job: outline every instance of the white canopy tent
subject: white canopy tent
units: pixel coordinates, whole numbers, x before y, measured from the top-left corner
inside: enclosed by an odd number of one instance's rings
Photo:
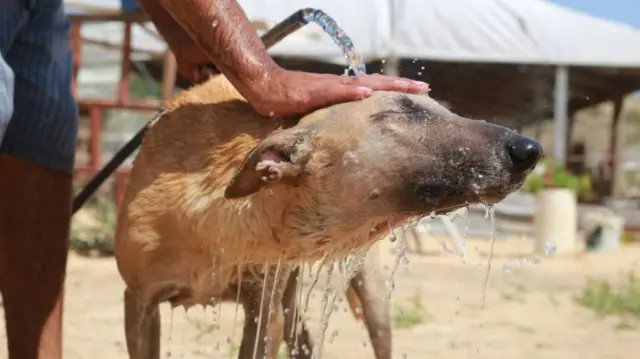
[[[367,58],[385,59],[392,56],[444,61],[566,65],[585,66],[640,67],[640,48],[628,45],[640,43],[640,29],[598,18],[542,0],[355,0],[351,1],[333,0],[279,0],[275,6],[274,1],[254,0],[239,0],[251,20],[273,25],[304,6],[321,9],[334,18],[355,43],[357,51]],[[337,48],[328,37],[322,36],[319,27],[314,26],[299,32],[272,48],[272,53],[279,55],[314,57],[337,63],[344,63],[344,59]]]
[[[384,59],[393,56],[444,61],[566,65],[581,66],[640,67],[640,47],[629,45],[640,43],[640,29],[592,16],[542,0],[271,0],[238,0],[250,19],[257,24],[258,30],[263,32],[301,8],[308,7],[320,9],[331,15],[352,39],[358,52],[367,58]],[[270,50],[274,55],[310,57],[339,64],[345,63],[339,50],[318,26],[311,25],[296,32]],[[108,24],[97,24],[82,35],[90,39],[116,42],[119,34]],[[120,0],[64,0],[69,12],[83,5],[111,9],[118,9]],[[135,32],[133,42],[136,47],[146,50],[161,50],[165,46],[145,32]]]

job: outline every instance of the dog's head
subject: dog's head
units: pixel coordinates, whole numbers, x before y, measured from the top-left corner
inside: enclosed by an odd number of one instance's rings
[[[338,226],[345,230],[388,218],[401,219],[411,216],[450,211],[472,203],[494,204],[519,188],[540,157],[543,150],[538,143],[511,130],[482,121],[469,119],[456,115],[426,95],[412,95],[390,92],[375,92],[372,96],[363,100],[335,105],[315,112],[303,118],[298,125],[272,134],[261,142],[247,155],[243,164],[234,175],[225,192],[226,198],[238,198],[253,194],[265,187],[287,191],[287,198],[291,199],[289,214],[300,222],[314,222],[308,226]]]

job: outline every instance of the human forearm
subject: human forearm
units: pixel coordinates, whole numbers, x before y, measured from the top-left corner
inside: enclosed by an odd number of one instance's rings
[[[242,92],[246,94],[254,88],[261,87],[266,75],[278,67],[269,55],[251,23],[235,0],[143,0],[146,2],[159,1],[166,10],[184,29],[188,34],[204,51],[210,59],[225,76]]]
[[[183,46],[187,43],[192,43],[193,41],[190,36],[162,5],[159,0],[137,0],[154,24],[160,34],[165,40],[174,53],[179,53],[185,50],[186,46]]]

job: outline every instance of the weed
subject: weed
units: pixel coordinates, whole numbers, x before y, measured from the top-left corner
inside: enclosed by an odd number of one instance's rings
[[[195,340],[199,340],[206,335],[212,334],[221,327],[216,323],[205,321],[187,316],[185,316],[186,321],[193,325],[197,331],[197,334]]]
[[[517,328],[517,330],[523,333],[536,333],[535,329],[531,327],[526,326],[522,326],[518,325]]]
[[[604,280],[600,280],[588,279],[586,287],[580,296],[575,297],[576,302],[581,305],[592,310],[601,315],[612,315],[631,316],[636,318],[640,318],[640,282],[634,273],[630,272],[627,276],[626,282],[616,288],[610,283]]]
[[[83,209],[76,214],[71,221],[70,236],[70,247],[78,253],[87,255],[91,253],[96,252],[104,256],[108,256],[113,255],[113,241],[115,234],[117,215],[117,208],[114,201],[109,198],[99,196],[95,196],[86,203]]]
[[[410,301],[410,305],[406,308],[400,305],[397,311],[393,318],[394,322],[394,326],[399,329],[405,329],[421,324],[431,316],[423,305],[421,299],[419,295],[414,295]]]

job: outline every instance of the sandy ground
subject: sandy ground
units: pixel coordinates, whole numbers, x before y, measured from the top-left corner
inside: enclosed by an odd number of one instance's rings
[[[558,255],[541,258],[538,264],[531,253],[532,243],[522,239],[497,240],[483,309],[483,287],[486,271],[488,241],[469,241],[469,246],[482,255],[476,263],[461,263],[460,259],[443,252],[435,239],[423,239],[425,253],[408,252],[409,265],[400,267],[395,276],[397,286],[391,299],[395,312],[401,307],[410,308],[411,298],[418,298],[428,313],[421,316],[424,322],[409,328],[393,330],[394,358],[579,358],[583,359],[630,358],[640,352],[640,329],[620,327],[621,318],[602,318],[574,303],[573,297],[584,289],[586,278],[591,277],[619,281],[640,260],[640,247],[627,246],[615,254]],[[117,273],[114,259],[95,259],[72,256],[68,276],[65,325],[65,357],[71,359],[79,358],[106,359],[127,358],[124,342],[122,297],[123,285]],[[224,304],[217,329],[212,324],[217,316],[211,310],[191,309],[185,314],[183,309],[171,310],[168,305],[162,305],[162,351],[167,358],[228,358],[230,351],[236,352],[226,341],[233,331],[235,304]],[[338,334],[325,344],[325,359],[372,358],[373,354],[363,325],[355,320],[342,304],[331,320],[327,335]],[[312,333],[316,333],[322,285],[318,285],[309,310]],[[382,251],[384,272],[389,273],[395,259],[388,251],[391,245],[387,243]],[[0,358],[6,358],[3,324],[0,328]],[[241,323],[242,313],[238,314],[237,324]]]

